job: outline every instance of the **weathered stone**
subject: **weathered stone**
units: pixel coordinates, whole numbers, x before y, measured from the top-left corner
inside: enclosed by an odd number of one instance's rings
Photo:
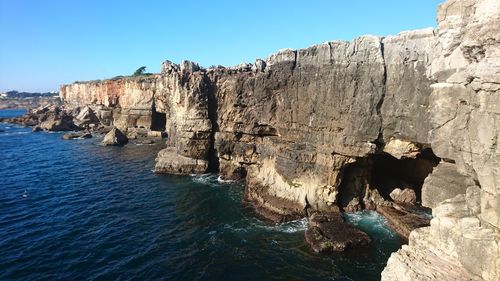
[[[40,128],[47,131],[70,131],[79,129],[80,128],[73,123],[73,118],[65,113],[60,114],[62,115],[55,114],[57,115],[51,115],[47,117],[47,119],[39,124]]]
[[[500,152],[498,144],[500,113],[499,91],[500,69],[500,2],[493,0],[448,0],[438,8],[438,27],[435,32],[439,43],[435,51],[438,55],[432,63],[430,74],[437,83],[431,84],[431,94],[429,98],[430,143],[436,155],[454,162],[439,164],[425,182],[422,192],[422,203],[433,208],[433,217],[430,227],[412,232],[408,246],[392,255],[382,275],[382,280],[500,280],[500,219]]]
[[[420,30],[403,32],[395,36],[388,36],[382,40],[387,77],[385,85],[386,89],[380,112],[382,116],[382,132],[384,140],[389,143],[387,147],[391,145],[390,139],[410,140],[415,143],[428,144],[428,134],[430,125],[428,112],[431,78],[427,75],[429,66],[438,54],[435,50],[438,43],[434,35],[433,29],[429,28]],[[410,145],[408,152],[415,151]],[[398,153],[394,155],[397,159],[402,154]]]
[[[82,127],[88,126],[92,124],[96,124],[99,123],[99,120],[95,113],[89,106],[86,106],[82,109],[81,109],[74,119],[77,126]]]
[[[84,133],[74,133],[64,134],[61,139],[68,140],[79,138],[85,139],[90,138],[92,138],[92,134],[87,132],[82,132]]]
[[[144,139],[146,140],[142,140],[141,139],[140,144],[147,145],[154,144],[155,142],[153,140],[149,139]]]
[[[495,0],[449,0],[439,7],[438,28],[406,32],[387,37],[364,36],[349,42],[334,41],[298,50],[281,50],[262,61],[234,68],[214,67],[206,71],[191,62],[184,62],[179,66],[167,61],[159,75],[63,85],[60,94],[66,105],[81,106],[92,105],[101,123],[125,129],[133,128],[167,132],[169,148],[160,151],[155,171],[176,174],[199,173],[218,168],[222,178],[246,178],[245,201],[251,203],[259,214],[273,221],[285,221],[306,216],[307,212],[331,210],[334,206],[376,209],[385,214],[405,237],[415,227],[423,225],[404,208],[385,200],[392,190],[372,185],[370,178],[373,174],[364,163],[377,156],[389,154],[395,157],[392,161],[415,160],[415,164],[394,169],[418,175],[419,181],[390,186],[404,188],[411,185],[419,198],[419,186],[435,163],[418,158],[431,148],[436,155],[444,160],[425,181],[422,193],[422,203],[433,208],[434,217],[430,227],[424,228],[426,236],[410,236],[409,245],[391,257],[382,277],[386,280],[441,280],[474,276],[490,281],[500,278],[498,246],[500,195],[499,104],[500,78],[500,4]],[[314,225],[309,233],[309,240],[323,241],[321,229]],[[40,120],[34,116],[18,121],[23,124],[38,124],[47,120],[47,114]],[[361,170],[354,173],[348,171],[354,164]],[[160,128],[153,128],[154,123],[165,124]],[[326,248],[342,248],[335,243]],[[426,256],[433,265],[426,267]],[[486,259],[480,259],[479,253],[485,253]]]
[[[162,150],[159,153],[156,160],[155,171],[157,173],[180,174],[198,174],[205,173],[208,168],[208,162],[204,160],[191,158],[180,155],[176,152],[175,148],[170,147]]]
[[[339,211],[334,212],[314,213],[309,217],[309,228],[306,230],[305,235],[306,242],[310,245],[313,251],[320,253],[331,252],[341,252],[356,247],[368,245],[371,241],[370,237],[362,231],[344,222]]]
[[[180,71],[183,73],[191,73],[200,70],[200,68],[198,64],[194,62],[185,60],[183,60],[180,65]]]
[[[127,143],[128,143],[128,139],[125,134],[122,133],[118,128],[114,127],[113,129],[106,134],[102,142],[100,143],[106,146],[110,146],[123,145]]]
[[[416,202],[416,195],[415,191],[409,188],[406,188],[402,190],[398,188],[396,188],[390,193],[390,197],[396,202],[400,203],[415,204]]]
[[[253,65],[252,67],[252,71],[257,72],[263,72],[265,70],[266,66],[266,62],[264,60],[258,59],[257,59]]]
[[[387,219],[392,228],[398,232],[401,236],[407,239],[412,231],[418,228],[424,227],[429,225],[430,219],[429,217],[422,215],[418,215],[412,212],[400,207],[397,209],[393,207],[383,206],[377,207],[377,211]]]
[[[435,208],[442,202],[447,199],[450,199],[460,194],[464,194],[469,186],[474,186],[475,184],[471,177],[461,174],[457,169],[456,165],[451,163],[441,162],[425,180],[422,189],[422,205],[431,208]]]

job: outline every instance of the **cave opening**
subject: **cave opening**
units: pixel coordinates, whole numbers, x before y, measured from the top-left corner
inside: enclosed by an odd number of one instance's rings
[[[389,154],[385,153],[373,155],[373,164],[371,172],[371,178],[370,185],[378,190],[381,196],[386,200],[390,200],[390,193],[397,188],[404,189],[409,188],[415,191],[417,202],[421,202],[421,194],[422,186],[426,177],[430,174],[435,166],[439,163],[440,159],[434,155],[431,149],[424,149],[416,158],[406,158],[398,159]]]
[[[366,198],[370,196],[371,191],[376,190],[385,201],[393,201],[390,194],[397,188],[402,190],[406,189],[410,189],[414,191],[416,196],[416,203],[421,202],[421,196],[422,186],[426,177],[430,174],[435,166],[439,163],[440,159],[434,154],[430,148],[425,148],[415,158],[404,158],[398,159],[385,152],[364,157],[349,165],[343,170],[342,179],[338,191],[338,201],[339,205],[343,210],[354,211],[364,208],[368,208]]]
[[[154,104],[152,108],[151,121],[151,130],[154,131],[165,131],[166,129],[166,113],[163,113],[157,112],[155,107]]]

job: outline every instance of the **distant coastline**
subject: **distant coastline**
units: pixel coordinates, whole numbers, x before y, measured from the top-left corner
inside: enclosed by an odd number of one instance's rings
[[[0,109],[29,109],[53,104],[60,105],[60,100],[58,92],[50,92],[42,93],[26,92],[10,91],[5,93],[0,93]]]

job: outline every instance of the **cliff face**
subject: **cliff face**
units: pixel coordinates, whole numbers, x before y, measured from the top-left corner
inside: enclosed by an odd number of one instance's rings
[[[106,125],[114,124],[118,127],[122,129],[139,127],[150,128],[152,119],[151,121],[153,99],[156,87],[156,81],[159,77],[156,75],[151,77],[137,77],[126,79],[109,80],[88,82],[76,82],[73,84],[63,85],[60,90],[60,98],[69,106],[81,106],[90,105],[96,109],[99,119]]]
[[[68,106],[90,105],[95,109],[102,123],[117,126],[123,131],[143,129],[168,132],[168,147],[158,154],[155,170],[160,173],[187,174],[218,170],[225,179],[246,179],[245,200],[253,204],[259,214],[273,221],[283,221],[305,216],[316,211],[333,212],[339,207],[347,211],[365,208],[384,210],[393,203],[392,191],[397,188],[413,189],[419,201],[434,210],[431,226],[417,229],[410,234],[409,245],[392,255],[382,276],[383,280],[460,280],[464,278],[494,280],[500,279],[500,218],[500,151],[498,147],[500,103],[498,93],[500,89],[500,4],[495,0],[449,0],[439,8],[438,28],[405,32],[395,36],[384,37],[364,36],[349,42],[330,42],[299,50],[282,50],[266,59],[235,67],[203,69],[191,62],[184,61],[180,66],[166,61],[160,75],[64,85],[59,94]]]
[[[435,44],[433,30],[422,30],[384,39],[370,36],[358,38],[352,42],[332,42],[297,51],[284,50],[268,58],[264,71],[233,74],[210,74],[211,80],[215,82],[215,95],[218,103],[217,114],[218,130],[215,135],[215,148],[219,155],[220,173],[229,179],[245,173],[247,182],[246,199],[254,203],[262,214],[276,221],[305,215],[306,208],[326,210],[338,201],[340,185],[345,168],[361,159],[384,149],[384,144],[389,144],[386,151],[398,157],[407,153],[420,151],[418,145],[425,146],[429,124],[427,108],[431,82],[425,77],[429,60],[427,53]],[[358,185],[360,199],[365,196],[364,183]]]
[[[429,98],[430,142],[435,153],[440,157],[452,160],[438,165],[425,181],[422,192],[422,203],[434,210],[430,227],[415,230],[410,236],[409,245],[392,255],[382,275],[382,280],[500,280],[500,151],[498,147],[500,132],[498,126],[500,119],[500,2],[484,0],[450,1],[440,5],[438,13],[437,48],[439,56],[432,62],[432,77],[438,82],[431,85],[431,94]]]

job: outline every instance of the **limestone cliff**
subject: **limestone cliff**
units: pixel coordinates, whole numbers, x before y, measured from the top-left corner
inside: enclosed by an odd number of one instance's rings
[[[409,245],[393,254],[382,276],[383,280],[465,280],[470,279],[499,280],[500,276],[500,196],[500,151],[498,147],[500,102],[500,25],[498,0],[450,0],[440,6],[437,29],[410,31],[387,37],[363,36],[350,42],[334,41],[299,50],[282,50],[263,60],[230,68],[220,67],[206,69],[186,60],[179,65],[165,61],[161,74],[65,85],[61,87],[60,96],[69,107],[91,105],[103,124],[114,125],[126,132],[141,129],[167,132],[167,147],[158,154],[155,170],[159,173],[190,174],[217,170],[225,179],[246,179],[245,200],[253,205],[259,214],[273,221],[286,221],[317,212],[353,211],[364,208],[377,209],[388,216],[402,211],[390,195],[397,188],[411,190],[418,200],[434,211],[431,226],[417,229],[410,234]],[[412,227],[401,226],[405,233],[425,224],[419,222]],[[416,223],[410,215],[405,221]],[[388,210],[394,205],[398,211]]]
[[[500,280],[500,151],[498,147],[500,132],[498,126],[500,119],[500,2],[495,0],[450,0],[438,7],[437,50],[439,56],[432,63],[432,77],[437,81],[431,85],[432,92],[429,98],[430,142],[435,154],[449,161],[439,164],[425,181],[422,192],[422,203],[434,209],[430,227],[418,229],[411,234],[409,244],[391,256],[382,275],[382,280]]]

